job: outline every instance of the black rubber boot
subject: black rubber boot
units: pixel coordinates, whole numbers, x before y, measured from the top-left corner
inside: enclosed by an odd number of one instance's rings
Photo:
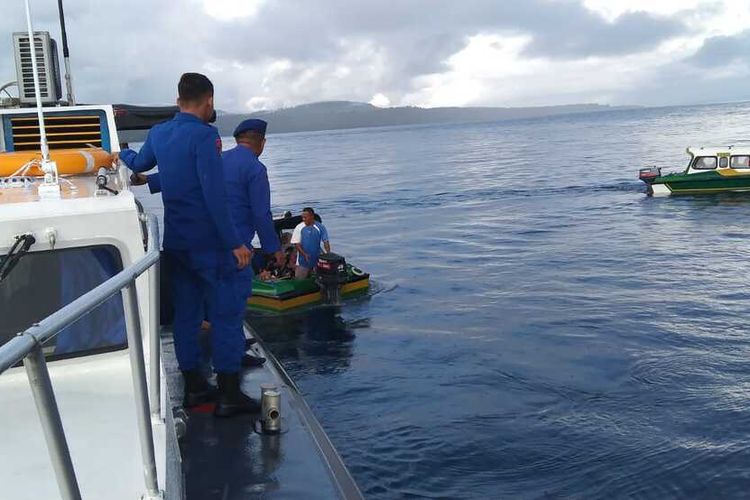
[[[261,410],[260,404],[255,400],[244,394],[240,388],[240,373],[224,374],[218,373],[217,377],[219,392],[218,398],[214,413],[215,417],[230,417],[242,414],[259,414]]]
[[[261,367],[266,362],[266,358],[252,355],[248,354],[244,354],[242,358],[241,364],[243,368],[252,368]]]
[[[217,393],[216,388],[210,384],[198,370],[182,371],[184,383],[184,392],[183,407],[189,408],[212,402],[216,399]]]

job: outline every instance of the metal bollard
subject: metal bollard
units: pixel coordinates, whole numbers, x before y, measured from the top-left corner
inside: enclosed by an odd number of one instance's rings
[[[278,434],[281,430],[280,392],[274,388],[269,388],[262,392],[261,399],[261,426],[264,433],[269,434]]]

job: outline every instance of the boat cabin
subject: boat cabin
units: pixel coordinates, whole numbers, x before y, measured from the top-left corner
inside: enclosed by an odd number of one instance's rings
[[[735,170],[743,170],[743,173],[750,173],[750,148],[739,149],[729,148],[702,148],[688,148],[687,152],[690,157],[685,173],[689,174],[728,169]]]
[[[112,106],[63,106],[43,109],[51,157],[58,165],[59,197],[40,196],[39,188],[45,179],[40,167],[40,129],[35,108],[0,108],[0,319],[0,347],[12,342],[23,332],[145,257],[148,240],[146,219],[127,184],[127,170],[112,162],[111,153],[120,150]],[[41,345],[46,360],[77,472],[79,488],[85,498],[137,498],[143,494],[143,467],[136,416],[124,301],[119,292]],[[16,459],[0,468],[0,483],[12,488],[5,492],[14,498],[56,498],[58,490],[24,367],[18,366],[0,375],[0,421],[6,430],[5,455]],[[146,347],[155,335],[148,274],[156,271],[150,270],[136,280],[137,312]],[[152,422],[154,440],[165,443],[166,428],[162,420]],[[163,459],[159,463],[160,488],[165,489]],[[147,346],[144,354],[149,361],[152,356]],[[154,233],[151,245],[159,245]]]

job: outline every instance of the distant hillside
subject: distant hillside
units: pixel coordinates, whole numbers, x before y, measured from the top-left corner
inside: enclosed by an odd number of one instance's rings
[[[420,124],[487,122],[578,113],[598,112],[626,108],[592,104],[514,108],[480,107],[453,107],[433,108],[407,107],[379,108],[366,103],[343,101],[331,101],[308,104],[289,108],[245,114],[220,113],[215,124],[222,135],[230,135],[238,122],[249,117],[260,118],[269,122],[269,133],[277,133],[345,129],[367,127]]]

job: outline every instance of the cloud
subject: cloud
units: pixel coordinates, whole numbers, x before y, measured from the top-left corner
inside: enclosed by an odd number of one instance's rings
[[[245,18],[256,15],[265,2],[264,0],[203,0],[203,10],[210,16],[221,21],[228,21]]]
[[[235,112],[324,100],[371,100],[380,93],[393,105],[416,104],[514,105],[536,103],[647,101],[663,93],[633,92],[625,86],[653,88],[665,69],[700,51],[710,52],[711,41],[701,50],[705,38],[735,35],[726,31],[727,26],[750,22],[745,2],[726,0],[718,3],[686,0],[690,13],[680,9],[681,2],[633,0],[465,0],[459,3],[424,0],[405,0],[386,4],[367,0],[176,0],[166,3],[143,0],[69,0],[66,5],[74,81],[79,99],[91,102],[173,103],[177,78],[184,71],[204,71],[215,81],[218,107]],[[0,22],[0,62],[0,80],[15,78],[9,34],[25,27],[22,1],[5,2]],[[55,2],[34,2],[36,29],[48,30],[59,40]]]
[[[530,44],[526,52],[531,55],[539,56],[573,58],[630,54],[654,48],[663,41],[686,32],[686,26],[677,20],[655,16],[641,12],[623,14],[612,22],[602,22],[601,18],[593,13],[572,17],[574,23],[564,23],[564,28],[538,34]]]
[[[370,99],[369,103],[374,106],[383,108],[385,107],[389,107],[391,103],[389,98],[385,95],[381,93],[377,93]]]
[[[703,45],[688,61],[698,66],[710,68],[740,63],[746,63],[750,62],[750,29],[749,29],[732,36],[717,36],[709,38],[705,41]]]

